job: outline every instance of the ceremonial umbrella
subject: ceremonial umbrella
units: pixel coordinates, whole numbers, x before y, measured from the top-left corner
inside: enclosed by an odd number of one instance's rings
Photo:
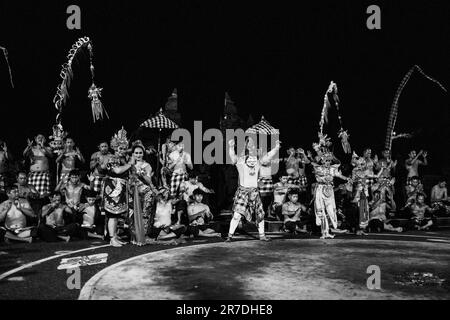
[[[176,129],[180,127],[178,125],[163,114],[162,107],[157,114],[153,117],[145,121],[141,124],[141,127],[145,127],[149,128],[158,129],[159,134],[158,135],[158,145],[157,164],[157,168],[156,170],[158,179],[159,181],[159,166],[160,160],[159,162],[160,152],[160,141],[161,133],[162,129]]]
[[[274,135],[279,136],[279,130],[275,128],[262,116],[260,122],[252,126],[245,131],[246,134],[257,135]],[[259,139],[259,146],[261,149],[261,142],[263,142]]]
[[[260,122],[252,126],[246,130],[247,135],[248,134],[259,134],[274,135],[279,134],[279,130],[270,125],[270,123],[262,116]]]

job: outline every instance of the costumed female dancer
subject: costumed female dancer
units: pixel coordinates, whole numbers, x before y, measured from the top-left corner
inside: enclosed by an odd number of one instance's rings
[[[229,154],[232,162],[237,168],[239,175],[239,186],[234,196],[233,213],[233,217],[230,223],[229,232],[226,241],[230,242],[239,223],[242,217],[248,222],[255,221],[258,227],[259,239],[265,241],[270,241],[270,238],[266,237],[264,230],[264,210],[258,190],[258,174],[262,163],[266,163],[272,160],[278,153],[280,146],[280,141],[276,141],[276,146],[262,158],[258,160],[256,147],[252,138],[247,138],[244,154],[238,157],[235,152],[234,148],[235,144],[234,140],[229,140]]]
[[[132,153],[132,157],[135,161],[130,174],[130,187],[131,195],[129,203],[130,208],[129,213],[129,222],[131,234],[131,242],[139,246],[146,244],[146,236],[148,233],[150,226],[151,208],[153,203],[154,195],[157,191],[153,184],[151,179],[152,175],[152,168],[149,163],[143,160],[145,148],[142,144],[138,143],[133,145],[131,149]]]
[[[131,168],[135,163],[135,159],[132,157],[127,163],[126,156],[126,152],[128,148],[128,141],[126,136],[127,132],[122,128],[113,137],[110,144],[115,151],[115,153],[109,160],[107,164],[107,173],[103,183],[102,191],[103,207],[108,220],[107,224],[111,245],[115,247],[120,247],[125,244],[117,236],[117,229],[118,219],[123,214],[128,212],[128,182],[129,172]]]

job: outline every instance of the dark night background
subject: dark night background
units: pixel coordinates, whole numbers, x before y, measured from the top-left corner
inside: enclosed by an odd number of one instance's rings
[[[88,59],[82,56],[74,67],[74,76],[63,118],[63,125],[77,141],[86,157],[92,153],[100,140],[107,139],[122,125],[131,133],[144,120],[164,105],[173,88],[178,88],[178,104],[184,127],[191,128],[194,120],[203,120],[204,128],[217,127],[223,110],[224,92],[229,92],[245,121],[250,113],[257,122],[262,114],[276,127],[280,129],[284,148],[291,145],[308,149],[316,139],[324,94],[331,80],[338,84],[344,128],[349,129],[351,146],[360,154],[364,146],[371,146],[379,153],[384,144],[388,115],[397,88],[404,75],[416,63],[428,74],[450,89],[449,36],[450,4],[446,1],[341,1],[309,3],[301,2],[274,2],[184,1],[176,2],[130,1],[101,1],[81,2],[75,1],[0,1],[0,45],[8,49],[15,87],[11,90],[6,62],[0,56],[0,93],[1,117],[0,138],[4,139],[15,154],[20,153],[26,145],[26,139],[40,132],[49,135],[57,112],[52,103],[60,79],[59,72],[69,50],[79,37],[88,36],[93,40],[97,85],[104,88],[102,100],[111,119],[93,123],[87,91],[90,85]],[[400,99],[397,132],[420,131],[415,139],[394,141],[394,157],[403,156],[412,144],[429,151],[432,167],[427,169],[429,173],[437,173],[450,162],[448,149],[450,138],[449,97],[433,83],[414,72]],[[67,30],[66,25],[66,7],[74,3],[81,7],[81,30]],[[366,7],[374,3],[381,7],[381,30],[367,30],[366,25]],[[334,128],[326,132],[334,138],[337,132]]]

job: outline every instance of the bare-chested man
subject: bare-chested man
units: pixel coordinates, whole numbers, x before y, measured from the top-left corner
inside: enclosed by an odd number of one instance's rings
[[[73,210],[78,211],[80,207],[82,193],[83,189],[90,189],[90,187],[80,181],[80,174],[79,170],[75,169],[69,173],[69,180],[61,180],[58,184],[55,190],[56,192],[60,192],[64,194],[67,206]]]
[[[37,198],[39,197],[39,194],[35,187],[29,184],[28,185],[27,174],[24,172],[19,172],[17,175],[17,181],[15,185],[18,187],[19,197],[24,199]]]
[[[409,184],[412,178],[416,176],[420,177],[419,172],[419,166],[421,165],[425,166],[428,165],[427,158],[427,152],[422,150],[421,150],[417,155],[415,150],[413,150],[409,153],[409,157],[405,162],[405,166],[408,172],[407,177],[407,183]],[[420,156],[422,156],[422,160],[419,160]]]
[[[431,202],[432,208],[436,210],[438,214],[450,215],[450,199],[448,196],[448,191],[446,185],[446,179],[444,178],[440,178],[437,184],[432,188],[431,193]]]
[[[94,191],[99,192],[101,191],[101,185],[107,171],[107,165],[112,156],[109,150],[109,145],[107,142],[103,142],[98,145],[99,151],[92,154],[90,162],[90,167],[92,174],[93,178],[91,182],[91,187]]]
[[[51,147],[45,146],[46,139],[43,134],[38,134],[35,138],[34,143],[30,140],[28,140],[28,145],[23,153],[24,157],[29,157],[31,161],[30,172],[28,178],[28,183],[34,186],[39,193],[41,197],[47,197],[50,193],[50,183],[49,164],[49,160],[52,156],[52,152]]]
[[[76,168],[76,162],[77,160],[83,163],[85,162],[84,158],[80,151],[78,147],[75,147],[75,143],[73,139],[69,137],[65,139],[64,149],[61,153],[56,160],[57,164],[61,164],[61,170],[59,179],[64,180],[68,177],[69,173]]]

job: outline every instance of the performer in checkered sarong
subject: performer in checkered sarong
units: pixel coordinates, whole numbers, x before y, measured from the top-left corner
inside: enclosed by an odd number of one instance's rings
[[[80,162],[82,165],[85,161],[85,160],[78,147],[75,147],[75,143],[73,139],[68,136],[64,141],[64,148],[59,155],[56,160],[57,164],[61,166],[60,177],[60,181],[64,182],[68,181],[69,173],[73,170],[77,168],[77,162]]]
[[[273,200],[273,192],[274,186],[272,178],[272,164],[270,161],[267,163],[262,163],[259,171],[258,188],[259,193],[263,206],[264,212],[268,213],[269,207]]]
[[[311,163],[305,153],[303,149],[300,148],[296,150],[293,148],[289,148],[288,153],[289,157],[286,160],[286,172],[288,176],[288,183],[290,184],[297,185],[300,189],[300,191],[306,191],[308,183],[305,173],[305,168],[306,164],[310,164]]]
[[[184,151],[184,142],[179,142],[175,147],[175,149],[169,156],[171,164],[170,163],[169,169],[173,171],[170,184],[170,196],[173,198],[177,198],[181,197],[184,191],[182,188],[187,177],[187,167],[192,171],[193,167],[190,154]]]
[[[272,240],[266,236],[264,230],[264,212],[260,196],[258,190],[258,174],[262,163],[267,163],[278,154],[280,146],[280,142],[276,141],[276,147],[260,159],[258,159],[255,146],[252,138],[248,138],[245,149],[244,155],[238,157],[235,152],[234,147],[235,143],[233,139],[229,141],[229,154],[232,162],[237,168],[239,175],[239,187],[236,192],[233,205],[233,216],[230,224],[228,236],[225,241],[230,242],[237,227],[243,217],[245,221],[256,223],[258,227],[259,239],[265,241]]]
[[[290,175],[288,178],[287,183],[290,184],[295,185],[302,189],[306,189],[308,182],[307,178],[305,175],[301,175],[297,177]]]
[[[53,155],[52,151],[50,147],[44,145],[46,141],[45,137],[41,133],[34,138],[34,143],[28,139],[28,145],[24,151],[23,155],[31,160],[30,172],[28,178],[28,184],[32,185],[39,193],[41,197],[49,196],[50,192],[50,183],[49,164],[48,159]]]
[[[98,145],[99,151],[92,154],[90,163],[90,167],[92,174],[91,184],[91,188],[96,192],[101,192],[101,186],[107,171],[107,166],[108,162],[112,155],[109,151],[109,146],[107,142],[103,142]]]

